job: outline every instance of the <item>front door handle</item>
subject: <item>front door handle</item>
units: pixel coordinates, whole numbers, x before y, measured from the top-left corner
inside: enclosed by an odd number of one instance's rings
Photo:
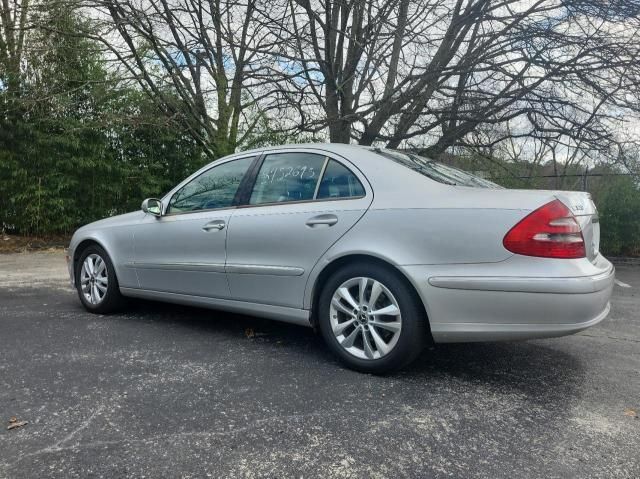
[[[323,215],[318,215],[308,219],[305,224],[310,227],[323,226],[327,226],[329,227],[335,225],[338,221],[338,216],[331,214],[321,214]]]
[[[205,224],[202,228],[203,230],[207,232],[213,230],[221,230],[225,228],[226,224],[224,220],[215,220]]]

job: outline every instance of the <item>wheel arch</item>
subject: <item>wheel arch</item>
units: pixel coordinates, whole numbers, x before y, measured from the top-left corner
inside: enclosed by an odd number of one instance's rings
[[[313,327],[317,328],[317,320],[318,304],[323,285],[330,276],[343,267],[350,264],[359,263],[373,263],[393,271],[399,275],[405,282],[417,299],[422,309],[429,333],[429,337],[432,341],[429,317],[424,298],[422,298],[417,287],[406,273],[398,266],[387,260],[374,255],[359,253],[353,253],[337,257],[327,264],[322,269],[315,278],[311,292],[311,308],[310,321]]]
[[[76,274],[78,262],[83,251],[89,247],[93,245],[99,246],[109,254],[107,248],[98,240],[92,237],[89,237],[82,240],[75,246],[72,259],[73,263],[73,275],[74,285],[76,282]]]
[[[86,238],[79,242],[77,246],[75,247],[74,252],[73,258],[74,262],[78,261],[83,251],[90,246],[95,245],[100,247],[107,251],[106,247],[98,240],[92,237]]]

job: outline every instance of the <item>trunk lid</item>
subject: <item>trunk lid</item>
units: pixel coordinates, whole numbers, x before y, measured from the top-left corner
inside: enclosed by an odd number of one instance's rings
[[[556,191],[555,196],[567,206],[574,215],[582,230],[587,257],[591,260],[595,259],[599,252],[600,232],[600,227],[598,213],[590,194],[586,192],[562,191]]]
[[[518,207],[523,209],[523,217],[553,200],[557,199],[567,206],[580,226],[584,240],[586,257],[593,262],[598,255],[600,238],[600,227],[597,209],[590,194],[586,192],[574,191],[546,190],[520,189],[492,189],[451,186],[450,188],[465,189],[465,195],[446,196],[447,206],[452,207],[460,207],[470,204],[474,207],[495,208],[511,208]]]

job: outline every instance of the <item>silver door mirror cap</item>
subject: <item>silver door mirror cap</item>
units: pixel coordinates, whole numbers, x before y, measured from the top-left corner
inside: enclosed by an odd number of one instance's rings
[[[152,198],[148,198],[143,201],[141,207],[142,211],[146,213],[151,214],[157,217],[162,216],[162,202],[158,199]]]

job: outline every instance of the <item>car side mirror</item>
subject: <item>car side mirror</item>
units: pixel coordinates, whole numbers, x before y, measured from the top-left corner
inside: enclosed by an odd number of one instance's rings
[[[143,201],[141,207],[142,211],[153,215],[158,217],[162,216],[162,204],[160,200],[152,198],[148,198]]]

